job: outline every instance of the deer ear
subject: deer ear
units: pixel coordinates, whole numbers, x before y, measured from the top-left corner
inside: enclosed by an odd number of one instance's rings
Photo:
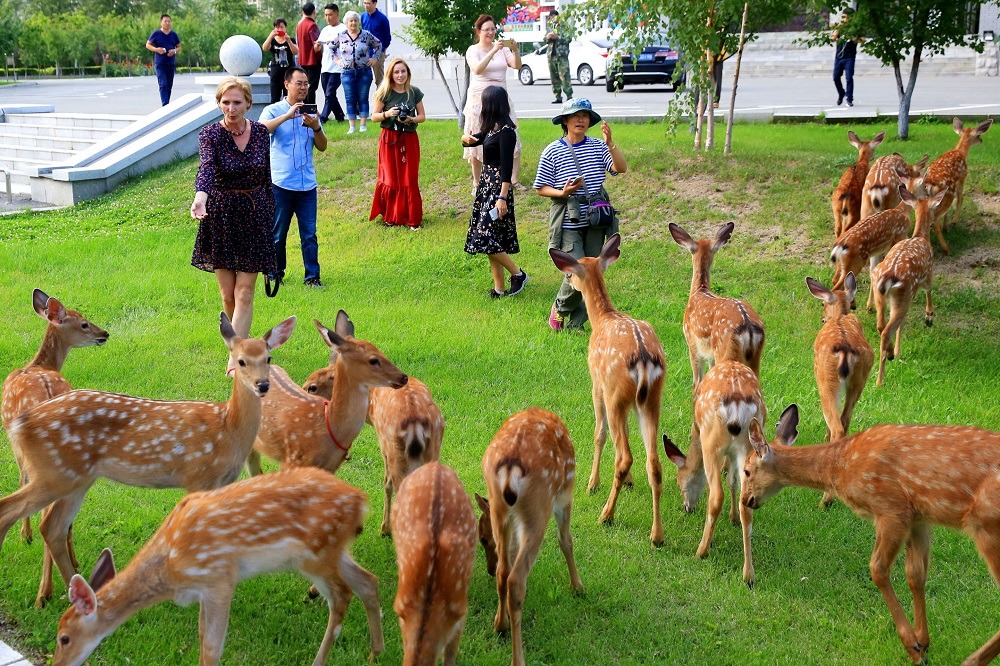
[[[672,237],[677,244],[687,249],[693,254],[697,252],[698,248],[697,244],[685,230],[675,223],[669,223],[668,228]]]
[[[60,324],[65,321],[67,315],[65,307],[63,305],[58,299],[50,297],[47,301],[45,307],[45,313],[44,317],[53,324]]]
[[[749,441],[756,454],[763,459],[767,454],[769,450],[761,425],[757,418],[753,418],[749,426]]]
[[[683,467],[686,461],[686,458],[680,450],[669,438],[665,433],[662,437],[664,450],[667,458],[679,468]]]
[[[325,343],[332,350],[339,352],[339,347],[346,343],[346,340],[336,332],[329,329],[317,320],[314,319],[314,323]],[[331,352],[331,363],[333,360],[333,355]]]
[[[849,271],[845,279],[844,285],[847,296],[847,301],[852,302],[853,301],[857,291],[857,281],[853,271]]]
[[[116,574],[116,570],[111,549],[105,548],[101,553],[92,571],[89,584],[94,591],[101,589],[106,583],[114,578]]]
[[[873,149],[874,148],[879,145],[884,141],[885,135],[885,131],[883,130],[878,133],[872,140],[869,144],[869,147]]]
[[[345,311],[341,309],[338,312],[335,324],[335,330],[341,337],[355,337],[355,329],[353,323]]]
[[[477,504],[481,512],[485,514],[489,514],[490,510],[489,500],[476,493],[475,498]]]
[[[809,290],[814,297],[828,304],[833,302],[837,299],[832,292],[816,280],[810,277],[806,277],[805,281]]]
[[[914,208],[918,200],[916,196],[908,190],[906,188],[904,185],[900,184],[899,187],[899,194],[903,202]]]
[[[921,160],[917,162],[914,166],[918,169],[922,171],[926,166],[929,160],[929,154],[925,154]]]
[[[954,131],[958,134],[962,134],[963,130],[963,121],[959,118],[955,117],[953,120],[953,127]]]
[[[993,122],[992,118],[984,121],[977,126],[975,133],[978,137],[979,136],[987,132],[990,128]]]
[[[798,435],[797,426],[799,421],[799,417],[797,405],[793,403],[786,408],[779,419],[776,429],[776,439],[783,444],[787,446],[792,446],[796,440]]]
[[[225,312],[220,312],[220,332],[228,348],[232,349],[235,340],[237,336],[229,318]]]
[[[712,245],[713,251],[717,251],[728,243],[733,232],[735,226],[733,222],[729,222],[721,228],[718,231]]]
[[[620,249],[621,237],[619,233],[615,233],[608,239],[602,248],[599,257],[602,265],[602,269],[605,269],[619,259],[621,255]]]
[[[284,344],[289,338],[293,331],[297,318],[293,315],[271,329],[262,337],[268,349],[272,350]]]
[[[573,273],[580,274],[583,269],[582,265],[574,258],[567,253],[555,248],[550,248],[549,253],[554,265],[561,271],[568,274]]]
[[[941,202],[945,196],[948,192],[947,190],[943,190],[933,197],[928,198],[929,206],[932,208],[936,208]]]
[[[79,574],[75,574],[71,579],[69,586],[69,600],[76,608],[79,613],[84,616],[92,614],[97,608],[97,601],[95,592],[85,580]]]
[[[47,294],[40,289],[33,289],[32,300],[33,308],[38,315],[44,319],[48,319],[47,304],[50,298]]]
[[[858,149],[860,143],[862,143],[860,139],[853,131],[848,131],[848,138],[850,143]]]

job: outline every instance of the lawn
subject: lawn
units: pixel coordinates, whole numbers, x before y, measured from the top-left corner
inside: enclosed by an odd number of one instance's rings
[[[553,334],[545,321],[561,277],[547,255],[547,199],[518,192],[516,206],[522,251],[516,258],[531,277],[523,295],[494,302],[485,297],[491,283],[485,257],[470,257],[462,251],[472,197],[455,125],[432,121],[421,127],[425,228],[415,233],[367,221],[376,168],[376,132],[346,137],[342,126],[331,126],[330,148],[319,158],[321,291],[303,287],[295,230],[289,244],[289,281],[275,300],[258,295],[253,330],[258,334],[293,313],[299,317],[298,329],[273,358],[299,381],[325,362],[327,351],[311,323],[313,317],[332,327],[338,308],[348,311],[360,337],[372,341],[404,371],[426,382],[447,419],[442,461],[456,469],[469,492],[486,492],[479,465],[482,453],[505,417],[532,405],[555,411],[567,422],[581,471],[591,465],[593,422],[585,334]],[[671,462],[664,461],[664,547],[649,547],[650,499],[638,429],[632,419],[635,488],[622,494],[613,526],[596,524],[611,481],[612,455],[604,453],[602,488],[590,496],[582,473],[576,489],[573,527],[577,562],[587,593],[574,597],[552,527],[529,579],[524,615],[524,651],[530,664],[776,663],[899,664],[907,662],[884,601],[867,574],[874,529],[840,504],[819,511],[819,492],[789,488],[756,514],[753,537],[757,584],[751,591],[742,583],[740,530],[721,524],[708,559],[694,558],[704,520],[704,501],[692,516],[683,512]],[[828,195],[855,154],[844,126],[738,125],[732,156],[694,154],[686,131],[670,136],[662,124],[615,124],[614,137],[628,159],[629,172],[608,184],[623,217],[622,257],[605,275],[616,307],[655,326],[668,359],[661,428],[686,450],[691,421],[691,376],[681,325],[691,274],[690,255],[671,241],[666,224],[674,221],[699,238],[735,221],[733,240],[716,258],[712,284],[719,294],[744,296],[760,314],[768,331],[761,376],[771,438],[776,417],[791,401],[800,404],[800,444],[818,443],[825,431],[812,371],[812,347],[822,308],[804,287],[806,275],[829,283],[833,224]],[[5,373],[28,362],[37,349],[45,325],[31,310],[31,288],[40,287],[112,333],[107,346],[73,351],[63,370],[73,385],[154,398],[226,400],[232,385],[223,375],[227,355],[217,326],[220,303],[213,277],[189,266],[196,225],[188,216],[197,162],[192,159],[129,183],[111,195],[67,210],[0,218],[1,310],[7,313],[0,368]],[[855,429],[883,423],[969,424],[1000,430],[1000,296],[1000,138],[994,130],[972,149],[966,203],[959,225],[947,237],[954,256],[935,256],[935,327],[924,328],[921,303],[915,303],[903,332],[902,359],[889,365],[885,387],[875,388],[874,372],[855,412]],[[307,583],[294,574],[281,574],[250,580],[237,589],[223,663],[253,665],[311,663],[326,624],[326,604],[304,601]],[[933,664],[957,664],[997,631],[997,588],[968,538],[936,528],[927,593]],[[179,491],[140,489],[100,482],[92,489],[75,524],[76,552],[88,573],[102,547],[112,547],[120,567],[129,561],[182,495]],[[0,554],[0,631],[41,664],[53,648],[57,621],[67,604],[64,584],[56,580],[56,599],[42,611],[33,607],[42,550],[40,539],[26,546],[13,529]],[[197,610],[166,603],[141,612],[96,649],[90,664],[197,664]],[[353,550],[359,563],[379,577],[387,647],[382,664],[401,663],[401,643],[392,605],[397,579],[392,541],[379,536],[382,466],[372,429],[366,427],[339,475],[371,495],[372,513]],[[459,663],[496,664],[510,661],[510,641],[492,633],[497,593],[478,554]],[[889,139],[875,155],[898,151],[911,160],[953,148],[957,139],[949,124],[915,123],[908,142]],[[367,653],[369,637],[362,606],[354,601],[329,663],[359,664]],[[520,181],[530,185],[540,150],[560,132],[546,121],[522,122],[525,155]],[[0,493],[16,488],[16,469],[5,435],[0,435]],[[905,608],[910,600],[901,561],[892,576]],[[858,310],[870,341],[877,348],[873,314]],[[892,125],[852,126],[864,140]]]

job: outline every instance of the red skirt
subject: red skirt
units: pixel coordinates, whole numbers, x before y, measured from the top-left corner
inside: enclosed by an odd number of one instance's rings
[[[422,199],[418,185],[420,153],[419,141],[416,132],[402,132],[383,128],[379,139],[377,180],[370,217],[372,221],[381,214],[384,223],[388,225],[401,225],[416,227],[422,224]]]

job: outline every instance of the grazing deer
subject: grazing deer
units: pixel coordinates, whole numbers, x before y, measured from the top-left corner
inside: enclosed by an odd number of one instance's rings
[[[817,335],[814,345],[814,371],[825,420],[827,424],[826,441],[834,441],[844,436],[849,430],[853,411],[866,383],[873,364],[874,355],[865,335],[860,321],[851,311],[850,305],[853,301],[857,289],[856,278],[850,271],[846,277],[843,290],[832,291],[814,279],[807,276],[806,285],[813,296],[823,302],[823,325]],[[844,403],[841,411],[840,402],[843,398]]]
[[[923,181],[923,172],[929,159],[927,154],[918,162],[910,166],[898,152],[891,155],[881,157],[875,161],[867,175],[862,192],[861,212],[859,220],[863,220],[876,213],[895,208],[900,202],[898,192],[900,185],[904,186],[912,193],[916,194]]]
[[[754,419],[764,420],[766,412],[757,376],[744,364],[734,361],[724,361],[711,368],[696,390],[694,397],[694,417],[689,454],[686,458],[665,434],[663,440],[666,457],[678,466],[677,480],[686,512],[694,512],[707,480],[709,485],[709,495],[704,532],[696,553],[700,559],[708,556],[715,528],[725,500],[722,473],[726,469],[731,498],[729,520],[742,528],[744,556],[743,580],[752,589],[755,579],[750,540],[753,514],[739,502],[740,473],[749,450],[748,435],[749,423]]]
[[[313,666],[322,666],[340,632],[353,591],[361,598],[366,610],[371,636],[371,660],[383,651],[377,578],[359,566],[350,555],[350,546],[362,530],[368,506],[366,494],[320,469],[295,469],[239,482],[216,490],[194,493],[182,499],[150,540],[117,576],[110,550],[103,550],[89,584],[79,575],[73,575],[69,585],[70,608],[61,616],[52,666],[80,666],[104,638],[140,610],[170,599],[181,606],[199,602],[200,666],[212,666],[220,663],[228,627],[231,602],[238,582],[264,574],[293,568],[315,583],[329,603],[329,622]],[[147,655],[144,662],[156,662]]]
[[[932,524],[963,530],[972,538],[998,584],[1000,578],[1000,433],[971,427],[896,425],[879,425],[827,445],[792,447],[797,436],[798,410],[794,404],[787,408],[778,423],[775,441],[768,445],[759,424],[752,424],[750,441],[754,451],[746,461],[741,501],[755,511],[785,486],[801,486],[831,492],[861,517],[874,519],[876,538],[870,564],[871,577],[885,599],[904,647],[914,664],[924,661],[929,643],[925,595]],[[913,598],[915,628],[909,622],[891,584],[891,567],[906,542],[906,576]],[[1000,631],[965,661],[965,665],[986,664],[1000,653]]]
[[[61,369],[71,348],[103,345],[109,338],[108,332],[93,324],[76,310],[67,310],[60,301],[49,296],[39,289],[33,289],[32,302],[35,312],[48,322],[41,346],[32,361],[23,368],[10,372],[3,385],[0,412],[4,428],[8,429],[14,418],[43,402],[73,389],[61,373]],[[19,450],[12,442],[12,449],[18,466],[21,487],[28,482]],[[33,537],[30,516],[25,516],[22,523],[21,538],[30,545]],[[44,548],[43,580],[51,579],[52,558],[47,548]],[[77,564],[72,547],[72,531],[68,535],[67,549],[75,568]]]
[[[861,219],[862,194],[874,149],[884,141],[885,132],[881,131],[868,142],[864,142],[852,131],[848,131],[848,140],[858,151],[857,161],[846,169],[831,196],[831,202],[835,225],[835,236],[838,238],[853,226]]]
[[[934,209],[940,204],[946,193],[940,192],[934,197],[918,200],[906,200],[906,204],[916,208],[916,224],[913,236],[896,244],[872,272],[872,281],[877,317],[877,327],[880,334],[880,359],[877,386],[883,386],[886,361],[899,357],[901,331],[907,312],[918,289],[923,288],[926,292],[925,324],[932,327],[934,316],[931,299],[932,275],[933,262],[928,229],[934,222]],[[885,311],[887,302],[892,310],[888,324],[886,324]],[[892,337],[895,333],[895,345],[893,349]]]
[[[391,534],[390,516],[393,492],[399,488],[405,476],[423,464],[440,459],[444,427],[443,416],[425,384],[411,376],[403,387],[396,389],[384,387],[373,387],[370,391],[370,401],[366,419],[374,428],[377,434],[385,470],[384,477],[385,500],[381,534],[386,537]],[[312,373],[301,386],[306,392],[329,399],[332,394],[336,354],[332,354],[331,364]]]
[[[314,320],[321,337],[336,357],[334,383],[330,400],[325,400],[302,390],[280,366],[271,366],[272,392],[265,404],[260,429],[247,465],[253,475],[261,474],[260,459],[261,453],[284,466],[314,466],[335,473],[346,457],[351,446],[363,427],[369,408],[369,390],[376,386],[403,387],[409,379],[371,343],[353,338],[353,325],[345,311],[339,310],[334,331]]]
[[[955,207],[950,226],[954,226],[957,222],[964,198],[964,186],[968,171],[967,160],[971,146],[982,143],[981,135],[987,132],[993,123],[992,118],[984,121],[975,127],[963,128],[963,122],[958,118],[953,118],[953,128],[960,137],[956,148],[946,152],[931,163],[924,181],[924,187],[928,197],[943,192],[945,196],[935,216],[934,225],[941,248],[947,255],[950,251],[941,234],[945,215],[954,200]]]
[[[592,395],[596,418],[594,442],[595,452],[588,490],[593,493],[599,485],[600,458],[607,439],[609,423],[615,450],[615,474],[611,491],[600,517],[602,523],[613,520],[617,500],[622,487],[631,482],[630,470],[633,460],[628,437],[628,415],[632,409],[636,410],[647,456],[646,467],[653,498],[653,523],[650,539],[655,546],[662,545],[664,537],[660,514],[662,474],[656,443],[666,362],[660,341],[649,323],[631,318],[615,309],[609,296],[604,278],[605,270],[620,257],[620,234],[614,234],[604,245],[598,257],[577,260],[561,250],[549,249],[555,267],[569,275],[571,287],[582,292],[592,327],[589,343],[588,364],[593,384]]]
[[[759,377],[761,357],[765,340],[763,323],[750,305],[741,299],[719,297],[711,291],[710,272],[715,253],[728,243],[735,225],[730,222],[720,228],[714,239],[693,240],[687,232],[676,224],[669,223],[669,230],[675,242],[692,253],[693,273],[689,298],[683,321],[683,329],[689,352],[693,376],[693,388],[697,389],[708,367],[716,363],[729,360],[743,362]]]
[[[467,612],[467,591],[472,575],[477,537],[477,523],[468,494],[454,470],[437,462],[429,462],[405,478],[400,487],[392,518],[399,582],[394,608],[399,617],[403,640],[404,666],[434,666],[443,655],[445,666],[454,666]]]
[[[220,332],[236,364],[232,394],[228,402],[160,401],[89,390],[75,390],[57,397],[14,419],[8,431],[14,445],[20,448],[28,478],[26,486],[0,500],[0,545],[13,523],[55,502],[39,526],[43,537],[66,584],[76,572],[67,549],[68,530],[90,487],[100,477],[128,485],[151,488],[183,488],[189,492],[216,488],[235,481],[247,460],[260,422],[261,399],[269,390],[268,371],[271,351],[283,344],[292,332],[296,318],[291,317],[267,332],[261,339],[238,338],[226,314],[221,313]],[[43,581],[38,602],[52,594],[51,581]]]
[[[897,243],[907,238],[911,229],[909,202],[916,202],[916,197],[903,187],[899,185],[900,202],[895,208],[878,213],[863,220],[840,237],[831,251],[830,260],[834,267],[832,290],[843,290],[847,274],[852,273],[857,277],[867,262],[871,271],[875,268],[887,252]],[[869,311],[873,308],[874,298],[874,289],[870,288],[867,304]]]
[[[558,539],[569,570],[571,588],[578,593],[584,590],[576,568],[570,528],[575,470],[574,450],[565,425],[557,415],[538,408],[530,408],[511,416],[505,421],[483,455],[482,468],[487,487],[488,500],[476,494],[476,500],[482,512],[478,528],[479,538],[484,547],[488,574],[496,576],[499,603],[494,625],[496,632],[511,631],[512,666],[524,666],[521,630],[521,619],[528,575],[537,558],[550,516],[555,516],[558,529]],[[588,302],[591,323],[595,321]]]

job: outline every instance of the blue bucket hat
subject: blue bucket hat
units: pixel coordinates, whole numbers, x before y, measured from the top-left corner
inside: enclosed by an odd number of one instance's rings
[[[552,118],[553,125],[561,125],[565,118],[581,111],[588,111],[590,118],[590,125],[594,126],[601,122],[602,119],[600,115],[594,112],[590,100],[583,98],[565,101],[560,114]]]

